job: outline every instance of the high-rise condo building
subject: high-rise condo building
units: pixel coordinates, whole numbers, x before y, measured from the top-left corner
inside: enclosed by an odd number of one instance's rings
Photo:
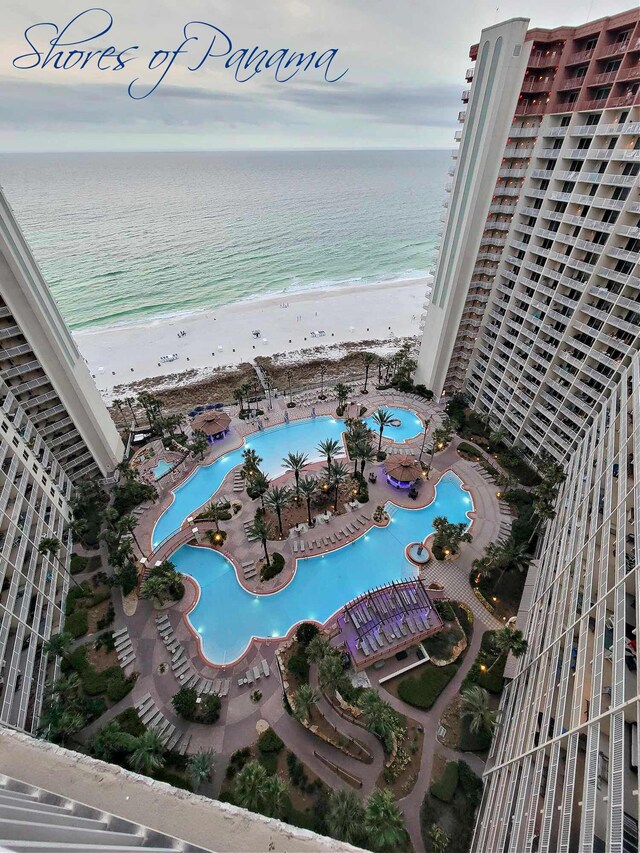
[[[627,367],[619,370],[619,379],[566,464],[567,477],[556,504],[557,515],[548,527],[537,559],[533,562],[517,622],[528,640],[526,655],[514,662],[513,678],[503,693],[501,724],[496,733],[484,778],[485,788],[472,849],[478,853],[605,851],[627,853],[638,850],[638,728],[640,705],[637,659],[637,632],[640,626],[640,532],[634,525],[640,518],[640,354],[636,353]]]
[[[463,390],[476,410],[488,413],[493,424],[532,456],[545,447],[558,461],[566,458],[630,360],[640,341],[640,181],[640,11],[635,10],[578,27],[528,30],[527,19],[515,19],[487,28],[469,54],[476,64],[466,72],[472,87],[463,93],[461,144],[454,156],[453,180],[430,304],[426,316],[416,379],[439,395]]]
[[[68,531],[70,516],[69,502],[74,482],[87,475],[108,475],[123,455],[123,445],[83,361],[59,313],[7,203],[0,192],[0,721],[30,732],[35,731],[41,707],[48,660],[42,648],[51,635],[61,629],[64,602],[69,582],[70,537]],[[43,539],[57,539],[61,545],[57,555],[41,555],[37,549]]]

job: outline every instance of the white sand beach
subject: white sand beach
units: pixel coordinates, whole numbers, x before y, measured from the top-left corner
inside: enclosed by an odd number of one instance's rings
[[[113,387],[148,378],[175,374],[183,370],[229,366],[261,356],[315,347],[370,340],[386,340],[416,335],[430,278],[414,280],[368,284],[273,295],[235,303],[213,310],[182,316],[174,316],[73,333],[75,340],[105,398],[110,399]],[[161,361],[161,357],[177,354],[177,360]],[[311,332],[325,331],[325,335],[316,337]]]

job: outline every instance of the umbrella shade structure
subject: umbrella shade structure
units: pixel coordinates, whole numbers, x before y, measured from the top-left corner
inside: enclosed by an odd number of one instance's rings
[[[216,410],[209,410],[199,413],[193,420],[191,425],[194,432],[198,431],[203,433],[208,436],[216,437],[225,435],[228,431],[230,423],[230,416],[224,412]]]
[[[388,458],[385,462],[385,472],[389,483],[399,488],[409,488],[422,474],[422,469],[418,461],[412,455],[396,455]]]

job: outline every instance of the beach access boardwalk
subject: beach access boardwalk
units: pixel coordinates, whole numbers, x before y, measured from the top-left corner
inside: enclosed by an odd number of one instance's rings
[[[184,599],[162,611],[177,643],[184,650],[190,684],[226,685],[220,720],[212,727],[187,722],[175,715],[170,699],[184,683],[175,672],[173,653],[162,640],[156,618],[158,611],[147,601],[139,600],[134,613],[128,617],[118,605],[114,629],[126,628],[134,648],[137,679],[133,692],[84,731],[85,737],[125,708],[151,698],[154,706],[177,734],[187,739],[189,753],[212,748],[217,755],[215,779],[207,792],[216,795],[224,778],[224,766],[235,751],[253,743],[262,727],[269,724],[299,758],[331,788],[348,786],[323,760],[337,764],[362,779],[362,795],[371,793],[383,768],[383,752],[377,739],[322,705],[322,712],[340,730],[364,743],[374,756],[371,765],[354,760],[313,735],[283,709],[282,682],[275,653],[283,638],[253,640],[242,659],[226,666],[213,666],[202,656],[198,640],[186,617],[197,597],[197,586],[186,577]],[[511,520],[497,496],[497,486],[486,479],[486,472],[457,454],[457,436],[448,447],[435,455],[429,478],[421,483],[417,501],[386,483],[382,463],[371,463],[366,469],[377,474],[377,482],[368,484],[370,500],[355,511],[331,517],[322,527],[321,545],[303,553],[325,553],[364,533],[374,523],[370,520],[375,507],[386,502],[413,509],[428,505],[434,499],[435,485],[445,471],[454,471],[473,498],[472,528],[473,542],[463,545],[458,559],[451,561],[430,560],[420,572],[426,583],[437,583],[443,587],[442,596],[464,603],[473,613],[475,624],[472,643],[457,673],[428,713],[408,706],[388,692],[379,681],[398,666],[394,659],[366,672],[371,682],[392,705],[425,727],[426,734],[418,780],[411,793],[400,802],[415,849],[421,850],[419,808],[430,778],[435,750],[448,754],[435,737],[442,712],[456,694],[477,653],[483,632],[503,626],[475,597],[468,580],[473,561],[482,556],[486,545],[499,539],[508,529]],[[240,511],[222,525],[228,534],[222,551],[234,565],[239,583],[252,592],[273,592],[289,583],[299,552],[293,549],[299,540],[296,536],[276,543],[285,560],[285,569],[274,579],[262,584],[257,576],[246,578],[244,569],[262,557],[262,544],[247,540],[245,523],[252,520],[258,503],[250,500],[244,491],[234,492],[234,471],[229,472],[217,493],[240,501]],[[152,551],[151,536],[156,519],[170,503],[178,480],[161,479],[159,501],[141,513],[136,535],[147,555],[149,566],[169,557],[183,542],[195,543],[191,522]],[[422,418],[430,419],[429,434],[443,421],[443,408],[416,396],[376,392],[358,398],[369,414],[385,404],[412,409]],[[280,396],[261,420],[264,428],[311,415],[335,415],[335,401],[317,401],[289,410]],[[242,444],[244,437],[258,430],[258,421],[239,421],[233,408],[230,435],[181,472],[182,479],[198,464],[207,464]],[[418,456],[423,445],[423,433],[400,445],[403,452]],[[330,537],[340,529],[346,530],[351,517],[361,522],[339,541]],[[212,527],[212,522],[198,522],[198,541]],[[394,444],[383,438],[383,449],[395,450]],[[472,757],[470,762],[479,773],[481,761]],[[258,703],[252,700],[254,689],[262,694]],[[310,471],[322,467],[320,463],[308,467]]]

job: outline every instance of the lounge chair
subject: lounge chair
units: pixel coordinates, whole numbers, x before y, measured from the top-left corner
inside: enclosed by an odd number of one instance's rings
[[[230,679],[224,679],[221,686],[220,697],[225,697],[228,695],[231,681]]]
[[[305,549],[305,542],[301,540],[299,544],[299,551],[300,553],[304,553]]]
[[[253,673],[254,678],[257,682],[261,677],[261,673],[260,670],[258,666],[254,666],[252,671]]]
[[[253,675],[251,671],[252,670],[248,670],[245,675],[246,683],[251,684],[253,683]]]
[[[269,676],[270,672],[268,663],[267,663],[266,659],[262,659],[261,664],[262,669],[263,673],[265,676]]]
[[[242,678],[238,678],[238,686],[240,687],[244,686],[247,682],[246,679],[241,677]]]
[[[368,656],[370,653],[368,645],[366,639],[362,638],[360,642],[360,646],[362,651],[365,656]]]
[[[221,684],[221,679],[216,679],[213,683],[212,688],[214,693],[218,694],[219,695],[220,694]]]
[[[295,541],[294,541],[292,546],[293,554],[298,553],[298,543]]]

